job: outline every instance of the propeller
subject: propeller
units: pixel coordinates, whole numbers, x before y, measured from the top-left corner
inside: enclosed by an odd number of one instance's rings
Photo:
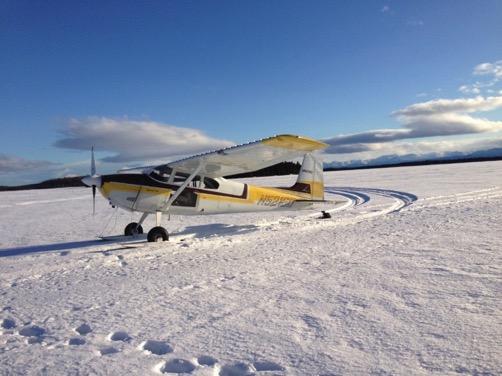
[[[96,175],[96,170],[94,154],[94,146],[92,146],[91,149],[91,174],[92,176]]]
[[[97,186],[101,187],[102,182],[101,180],[101,176],[97,174],[96,175],[96,170],[94,152],[94,147],[92,147],[91,150],[91,175],[85,176],[81,181],[87,186],[88,186],[92,187],[93,205],[93,215],[95,215],[95,206],[96,188]]]

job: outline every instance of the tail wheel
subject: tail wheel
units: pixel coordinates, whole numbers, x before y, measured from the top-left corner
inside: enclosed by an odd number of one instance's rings
[[[139,234],[143,234],[143,230],[142,226],[137,224],[136,222],[131,222],[133,223],[129,223],[125,228],[124,233],[126,236],[131,236]]]
[[[158,226],[153,228],[148,232],[147,238],[148,242],[156,242],[165,241],[169,240],[169,236],[167,230],[162,227]]]

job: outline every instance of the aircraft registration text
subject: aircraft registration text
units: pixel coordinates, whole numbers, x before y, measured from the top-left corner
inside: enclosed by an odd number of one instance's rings
[[[275,207],[279,206],[281,207],[285,207],[292,206],[294,200],[284,197],[272,195],[264,195],[260,197],[261,198],[257,201],[257,205]]]

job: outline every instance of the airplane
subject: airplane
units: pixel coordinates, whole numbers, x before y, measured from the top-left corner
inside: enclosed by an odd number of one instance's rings
[[[149,230],[146,238],[150,243],[169,240],[169,233],[161,224],[162,215],[166,213],[180,215],[195,215],[301,209],[311,208],[315,202],[324,202],[323,166],[320,160],[311,153],[329,146],[325,143],[306,137],[286,134],[266,138],[248,143],[197,155],[161,165],[122,170],[110,175],[97,175],[93,147],[91,153],[91,175],[85,176],[81,181],[92,189],[94,214],[96,189],[108,200],[111,206],[142,214],[138,222],[129,223],[124,230],[124,235],[133,236],[144,233],[142,225],[149,215],[156,215],[156,226]],[[303,157],[303,161],[296,183],[290,187],[262,187],[225,179],[224,176],[256,171],[283,161]]]

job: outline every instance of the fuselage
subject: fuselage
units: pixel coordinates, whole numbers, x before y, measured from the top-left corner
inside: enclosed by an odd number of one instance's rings
[[[186,187],[167,210],[170,214],[191,215],[280,210],[288,210],[294,205],[295,209],[308,208],[313,204],[309,202],[310,195],[294,189],[265,187],[256,186],[222,178],[197,177]],[[181,184],[180,181],[166,181],[159,176],[143,174],[114,174],[114,175],[101,175],[101,185],[99,189],[102,195],[113,205],[127,210],[148,213],[153,213],[165,211],[165,206],[172,194],[177,191]]]

